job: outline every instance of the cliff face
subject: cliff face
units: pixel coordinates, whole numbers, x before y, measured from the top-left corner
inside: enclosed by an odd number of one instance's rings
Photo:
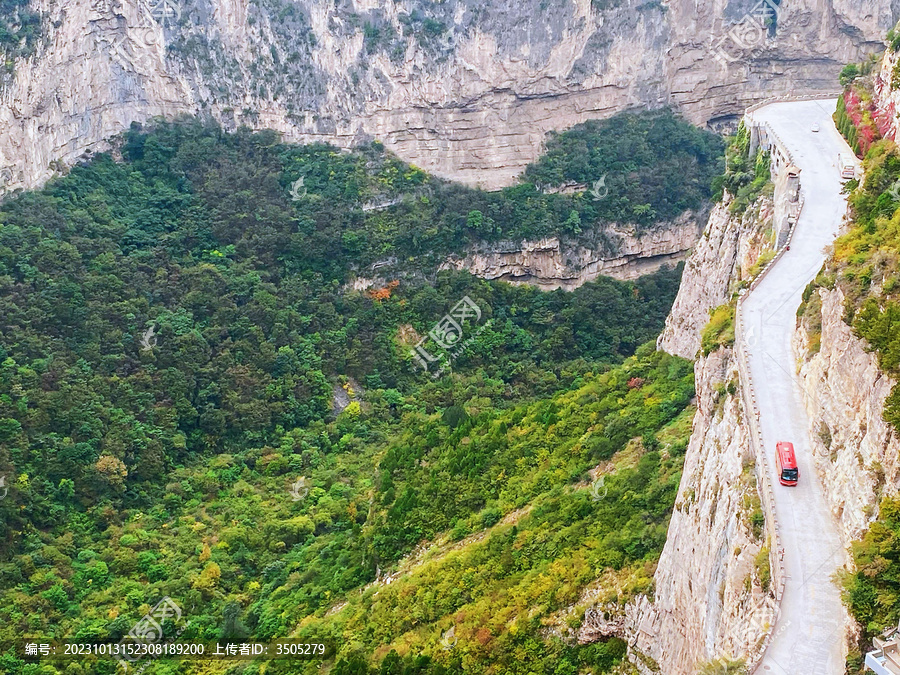
[[[718,657],[729,656],[751,658],[757,656],[774,616],[774,599],[768,588],[767,572],[755,562],[765,544],[750,438],[740,395],[735,393],[738,377],[732,350],[724,349],[698,360],[695,367],[698,406],[680,488],[665,545],[655,576],[656,594],[653,604],[645,607],[632,650],[642,655],[632,659],[645,673],[653,672],[645,667],[646,656],[654,660],[664,674],[694,674],[699,665]]]
[[[717,204],[710,216],[707,226],[696,248],[686,263],[680,289],[656,346],[660,349],[690,359],[695,357],[700,347],[700,334],[709,319],[709,311],[729,300],[735,283],[746,277],[763,251],[772,247],[772,226],[774,207],[772,199],[761,197],[754,202],[741,217],[736,217],[728,213],[728,202]]]
[[[900,484],[900,441],[891,427],[883,418],[884,402],[895,382],[879,370],[875,355],[867,351],[865,343],[854,335],[843,319],[844,297],[841,290],[817,289],[821,309],[799,323],[793,344],[799,361],[799,376],[810,421],[810,434],[814,456],[827,497],[846,540],[859,538],[877,512],[882,489],[894,494]]]
[[[898,121],[897,112],[900,107],[900,88],[894,88],[894,71],[900,58],[900,53],[887,51],[883,56],[877,76],[874,81],[875,95],[874,100],[879,113],[878,117],[884,123],[879,125],[885,137],[897,141]]]
[[[684,259],[700,237],[701,221],[695,213],[686,212],[674,222],[657,224],[649,231],[636,231],[633,227],[611,226],[592,232],[579,244],[563,241],[555,237],[536,241],[504,242],[479,246],[462,257],[451,258],[442,268],[464,269],[479,277],[535,285],[546,290],[561,288],[571,290],[602,275],[622,279],[633,279],[656,270],[665,264],[673,265]]]
[[[696,360],[697,408],[676,504],[669,526],[666,544],[656,569],[654,598],[640,597],[623,609],[599,607],[587,613],[579,638],[587,642],[601,635],[616,634],[629,639],[631,662],[644,674],[694,675],[702,664],[725,656],[753,660],[760,655],[774,619],[775,605],[768,566],[768,533],[762,507],[750,431],[740,389],[736,357],[731,348],[723,348]],[[700,334],[709,319],[709,309],[729,301],[735,285],[754,266],[762,253],[773,245],[774,200],[761,196],[740,216],[729,214],[727,204],[717,205],[686,264],[679,293],[659,342],[660,348],[693,359],[700,348]]]
[[[880,39],[897,17],[889,0],[805,0],[778,5],[773,34],[768,34],[746,13],[765,4],[741,0],[647,2],[643,0],[548,2],[540,0],[423,3],[416,0],[298,0],[33,0],[33,8],[44,16],[44,38],[33,57],[17,61],[15,79],[0,93],[0,171],[6,188],[33,187],[50,177],[55,160],[70,163],[134,121],[181,112],[209,114],[230,128],[241,124],[278,129],[290,139],[328,141],[346,146],[375,136],[406,160],[440,175],[491,188],[507,184],[538,154],[546,132],[633,106],[675,105],[699,124],[738,114],[747,104],[772,95],[831,90],[840,66],[880,47]]]

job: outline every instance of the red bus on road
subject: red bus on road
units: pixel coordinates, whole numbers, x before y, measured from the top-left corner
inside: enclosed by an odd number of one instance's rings
[[[796,461],[793,445],[789,442],[778,442],[776,446],[776,465],[778,469],[780,482],[782,485],[793,486],[797,485],[799,476],[799,472]]]

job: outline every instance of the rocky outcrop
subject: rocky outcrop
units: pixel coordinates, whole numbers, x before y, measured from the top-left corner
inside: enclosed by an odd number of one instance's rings
[[[676,0],[575,0],[565,3],[456,0],[430,4],[414,0],[296,0],[32,0],[32,6],[44,16],[44,37],[34,56],[15,63],[15,79],[0,94],[0,176],[7,188],[35,187],[48,178],[58,160],[69,164],[133,122],[185,112],[211,116],[230,129],[240,124],[277,129],[291,140],[322,140],[345,146],[376,137],[405,159],[439,175],[490,188],[509,184],[538,154],[547,132],[632,107],[675,106],[698,124],[734,118],[750,103],[774,95],[832,90],[839,67],[881,47],[881,38],[897,17],[890,0],[806,0],[779,4],[772,31],[758,29],[760,18],[747,14],[774,3]]]
[[[774,597],[769,589],[766,569],[756,563],[765,542],[751,441],[741,398],[737,392],[738,372],[731,349],[723,349],[697,361],[695,372],[698,404],[676,504],[668,530],[667,540],[655,574],[656,593],[653,603],[645,606],[635,631],[632,650],[641,654],[632,660],[645,674],[652,671],[645,666],[648,656],[667,675],[695,675],[699,665],[723,656],[752,659],[757,656],[774,617]]]
[[[686,263],[680,288],[657,344],[659,349],[690,359],[695,357],[700,346],[701,331],[708,321],[710,310],[729,301],[737,283],[747,278],[763,251],[772,248],[772,221],[775,209],[772,199],[761,197],[752,204],[743,215],[736,217],[729,213],[727,199],[712,211],[706,228],[695,250]]]
[[[867,350],[865,342],[855,336],[844,320],[844,296],[840,289],[819,288],[816,292],[820,301],[812,305],[813,315],[804,317],[795,334],[794,347],[799,361],[799,378],[809,419],[813,453],[825,492],[846,541],[859,538],[876,514],[882,491],[894,494],[900,486],[900,439],[883,417],[884,403],[895,382],[878,368],[876,356]]]
[[[874,99],[877,112],[876,119],[879,129],[883,136],[896,141],[898,137],[898,130],[900,123],[897,113],[900,108],[900,83],[894,73],[900,58],[900,53],[887,50],[882,59],[879,71],[873,82],[875,94]]]
[[[479,245],[462,257],[451,258],[441,268],[464,269],[479,277],[535,285],[546,290],[559,289],[571,290],[602,275],[622,279],[631,279],[655,271],[665,264],[673,265],[685,258],[700,236],[701,231],[700,220],[694,212],[686,212],[673,223],[658,223],[648,230],[638,230],[632,226],[611,225],[588,234],[576,243],[555,237],[535,241],[505,242]]]

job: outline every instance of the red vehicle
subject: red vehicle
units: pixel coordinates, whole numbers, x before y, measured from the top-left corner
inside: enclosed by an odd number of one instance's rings
[[[799,470],[797,466],[795,454],[792,443],[788,442],[778,442],[776,446],[776,465],[778,469],[780,484],[788,486],[793,486],[797,485],[799,476]]]

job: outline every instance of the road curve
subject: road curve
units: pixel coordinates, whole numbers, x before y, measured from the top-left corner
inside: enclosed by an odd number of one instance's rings
[[[826,248],[837,235],[846,206],[837,167],[838,154],[851,152],[831,120],[836,100],[773,103],[752,113],[753,120],[768,123],[791,152],[794,164],[801,168],[800,181],[804,205],[789,248],[741,305],[749,358],[749,366],[758,402],[762,440],[775,496],[775,510],[780,525],[786,583],[779,616],[773,630],[773,639],[755,673],[761,675],[843,675],[845,654],[844,609],[832,574],[846,562],[846,555],[813,463],[808,423],[791,343],[802,292],[824,264]],[[801,477],[797,487],[782,487],[776,478],[775,443],[783,439],[794,443]],[[821,130],[817,133],[810,131],[817,122]]]

